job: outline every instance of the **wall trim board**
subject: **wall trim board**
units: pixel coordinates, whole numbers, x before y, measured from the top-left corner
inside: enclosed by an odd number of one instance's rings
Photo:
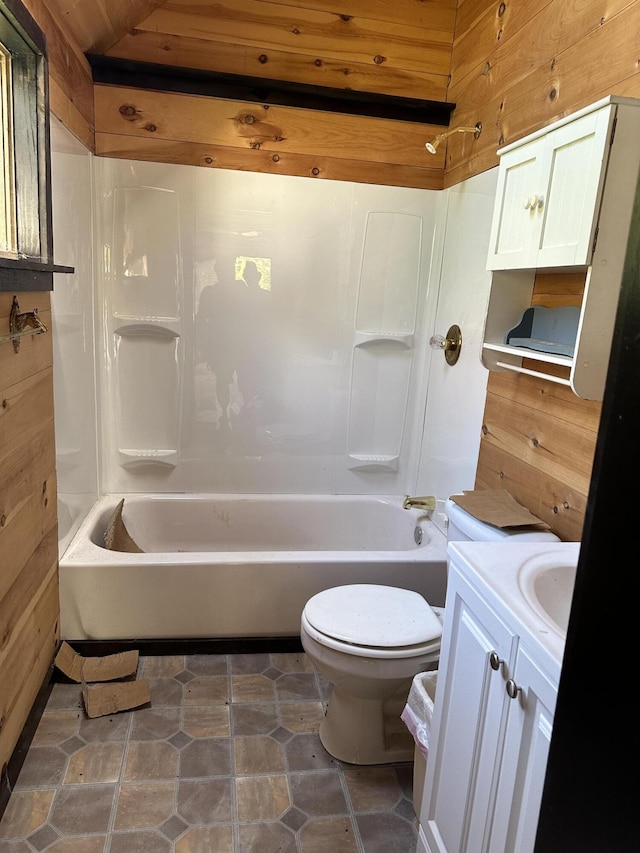
[[[451,114],[457,105],[452,103],[365,92],[246,76],[134,61],[105,56],[89,54],[88,59],[92,69],[94,83],[190,94],[262,104],[295,107],[303,109],[391,119],[448,127]]]

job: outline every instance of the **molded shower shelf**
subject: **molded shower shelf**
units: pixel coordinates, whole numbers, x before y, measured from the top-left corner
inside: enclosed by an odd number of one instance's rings
[[[358,347],[383,343],[392,343],[399,344],[407,348],[412,348],[414,344],[414,335],[401,333],[388,332],[356,331],[354,334],[354,347]]]
[[[122,467],[128,468],[135,467],[142,465],[155,464],[170,467],[176,467],[178,460],[178,454],[177,450],[167,449],[168,450],[154,449],[125,449],[119,448],[120,463]]]
[[[150,336],[168,338],[176,338],[180,336],[180,331],[172,329],[167,326],[149,321],[147,322],[139,322],[127,324],[118,327],[114,330],[114,334],[122,336]]]
[[[379,470],[396,471],[398,467],[399,455],[373,455],[349,453],[348,458],[352,462],[348,466],[350,470]]]

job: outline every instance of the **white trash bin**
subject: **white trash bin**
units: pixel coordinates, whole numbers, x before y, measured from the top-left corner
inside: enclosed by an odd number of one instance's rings
[[[401,718],[413,736],[415,741],[413,779],[413,798],[414,810],[417,817],[420,811],[426,771],[426,762],[429,750],[432,718],[437,681],[437,670],[418,673],[414,678],[405,707],[402,713]]]

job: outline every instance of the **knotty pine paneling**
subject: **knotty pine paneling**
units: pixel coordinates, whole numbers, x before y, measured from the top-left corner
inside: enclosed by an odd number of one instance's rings
[[[334,0],[312,0],[308,2],[275,2],[260,0],[228,0],[219,4],[189,0],[167,0],[134,26],[106,52],[112,57],[390,95],[445,101],[449,77],[455,17],[454,0],[401,0],[392,7],[379,0],[374,3],[357,0],[346,10]],[[96,87],[96,153],[106,156],[125,156],[117,152],[134,150],[136,159],[158,159],[165,152],[170,162],[183,162],[209,166],[431,189],[443,187],[444,150],[433,158],[425,152],[424,143],[441,131],[442,127],[272,106],[267,117],[260,106],[209,99],[205,101],[162,93],[153,107],[147,99],[143,122],[116,120],[102,87]],[[150,144],[147,155],[142,144],[115,140],[115,134],[151,139],[150,126],[155,137],[170,141],[171,145]],[[251,127],[242,124],[248,114],[254,121]]]
[[[268,151],[232,148],[188,142],[175,142],[159,139],[143,139],[115,134],[98,133],[96,140],[96,153],[100,156],[208,167],[336,180],[371,183],[371,164],[367,162],[297,154],[274,154]],[[375,166],[376,182],[386,185],[438,190],[443,188],[443,171],[423,169],[418,171],[416,167],[382,164]]]
[[[415,21],[411,25],[397,20],[392,6],[385,19],[370,18],[361,4],[360,13],[327,11],[308,4],[265,3],[261,0],[230,0],[217,4],[187,0],[167,0],[147,18],[135,25],[136,32],[153,31],[190,38],[204,38],[216,42],[249,45],[267,52],[272,49],[349,63],[375,64],[381,67],[430,72],[447,76],[450,70],[453,24],[449,4],[444,8],[446,17],[433,15],[432,22],[427,15],[422,26]]]
[[[57,568],[57,535],[54,531],[52,536],[42,542],[42,554],[35,555],[34,560],[46,563],[47,555],[53,558],[43,582],[34,594],[22,619],[11,636],[11,640],[0,660],[0,676],[3,686],[0,696],[0,766],[4,767],[11,755],[39,690],[45,679],[55,654],[58,638],[59,604]]]
[[[53,657],[58,636],[57,533],[55,451],[52,369],[52,341],[50,332],[21,339],[19,352],[15,353],[11,342],[0,342],[0,532],[0,685],[0,768],[8,761]],[[18,294],[21,311],[37,309],[44,324],[51,328],[50,293]],[[0,335],[6,335],[13,294],[0,292]]]
[[[640,97],[640,77],[638,73],[637,34],[640,24],[640,3],[623,0],[612,0],[605,5],[589,0],[579,4],[570,4],[560,0],[538,0],[525,4],[506,4],[479,0],[473,3],[473,14],[459,15],[452,56],[451,84],[448,90],[448,100],[457,103],[451,126],[482,122],[482,136],[471,147],[461,133],[452,137],[447,148],[445,185],[450,186],[497,164],[497,149],[609,94]]]
[[[123,147],[137,151],[136,159],[156,159],[162,155],[157,140],[171,143],[174,158],[184,144],[201,146],[188,155],[192,162],[194,153],[203,165],[236,168],[283,173],[290,164],[294,173],[328,177],[343,175],[354,181],[361,175],[365,182],[441,189],[443,154],[425,159],[424,141],[439,128],[411,123],[273,106],[269,107],[226,100],[112,86],[95,86],[97,153],[114,156],[113,138],[121,135]],[[149,141],[149,154],[145,149]]]
[[[300,83],[415,98],[445,101],[448,83],[448,75],[419,70],[407,70],[396,67],[382,67],[374,62],[364,63],[308,54],[287,52],[279,49],[225,42],[213,42],[209,39],[177,35],[136,28],[123,36],[105,55],[123,59],[252,77],[291,81]]]
[[[62,26],[83,52],[102,53],[121,38],[136,22],[148,16],[153,9],[162,4],[163,0],[48,0],[48,5],[53,8]]]

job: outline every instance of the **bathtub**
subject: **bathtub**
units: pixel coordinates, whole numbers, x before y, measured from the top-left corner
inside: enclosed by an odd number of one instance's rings
[[[103,496],[91,509],[60,560],[61,638],[69,640],[298,637],[301,612],[307,600],[318,591],[337,585],[356,583],[384,584],[416,590],[433,605],[444,606],[446,583],[446,538],[422,510],[402,510],[402,498],[381,496],[135,494]],[[107,550],[103,544],[103,533],[114,508],[123,496],[125,500],[122,517],[129,533],[144,553],[126,553]]]

